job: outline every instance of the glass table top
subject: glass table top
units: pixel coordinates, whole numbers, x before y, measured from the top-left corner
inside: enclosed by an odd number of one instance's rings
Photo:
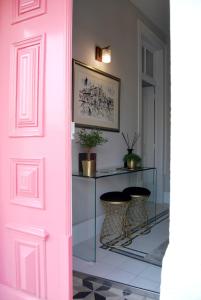
[[[142,167],[133,169],[133,170],[122,167],[115,167],[113,168],[103,169],[97,170],[95,175],[90,177],[84,176],[83,175],[83,174],[78,171],[73,171],[72,176],[81,177],[91,178],[95,179],[112,176],[117,175],[127,174],[132,173],[145,171],[150,170],[154,170],[157,168],[153,167]]]

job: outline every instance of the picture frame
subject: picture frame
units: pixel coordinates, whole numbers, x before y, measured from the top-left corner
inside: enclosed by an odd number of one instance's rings
[[[73,121],[76,127],[89,128],[93,128],[110,131],[119,132],[120,130],[120,79],[110,74],[104,72],[95,68],[89,66],[83,63],[76,60],[73,60]]]

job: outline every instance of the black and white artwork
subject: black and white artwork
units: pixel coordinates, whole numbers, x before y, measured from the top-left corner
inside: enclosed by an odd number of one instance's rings
[[[74,60],[73,67],[74,74],[73,79],[73,119],[77,126],[82,127],[96,127],[105,130],[115,131],[119,131],[119,99],[120,79],[117,78],[111,75],[85,65],[84,64]]]

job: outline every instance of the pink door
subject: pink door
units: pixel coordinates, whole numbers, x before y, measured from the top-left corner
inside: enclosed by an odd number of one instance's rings
[[[70,203],[71,153],[70,131],[71,99],[71,45],[72,5],[71,0],[0,0],[0,300],[32,300],[36,299],[67,300],[72,300],[71,273],[71,207]]]

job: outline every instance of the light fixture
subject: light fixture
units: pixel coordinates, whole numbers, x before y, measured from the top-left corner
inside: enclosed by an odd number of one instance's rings
[[[104,63],[110,63],[111,61],[111,51],[110,46],[109,46],[102,48],[101,48],[97,46],[96,49],[96,54],[95,56],[96,60],[97,60]]]

